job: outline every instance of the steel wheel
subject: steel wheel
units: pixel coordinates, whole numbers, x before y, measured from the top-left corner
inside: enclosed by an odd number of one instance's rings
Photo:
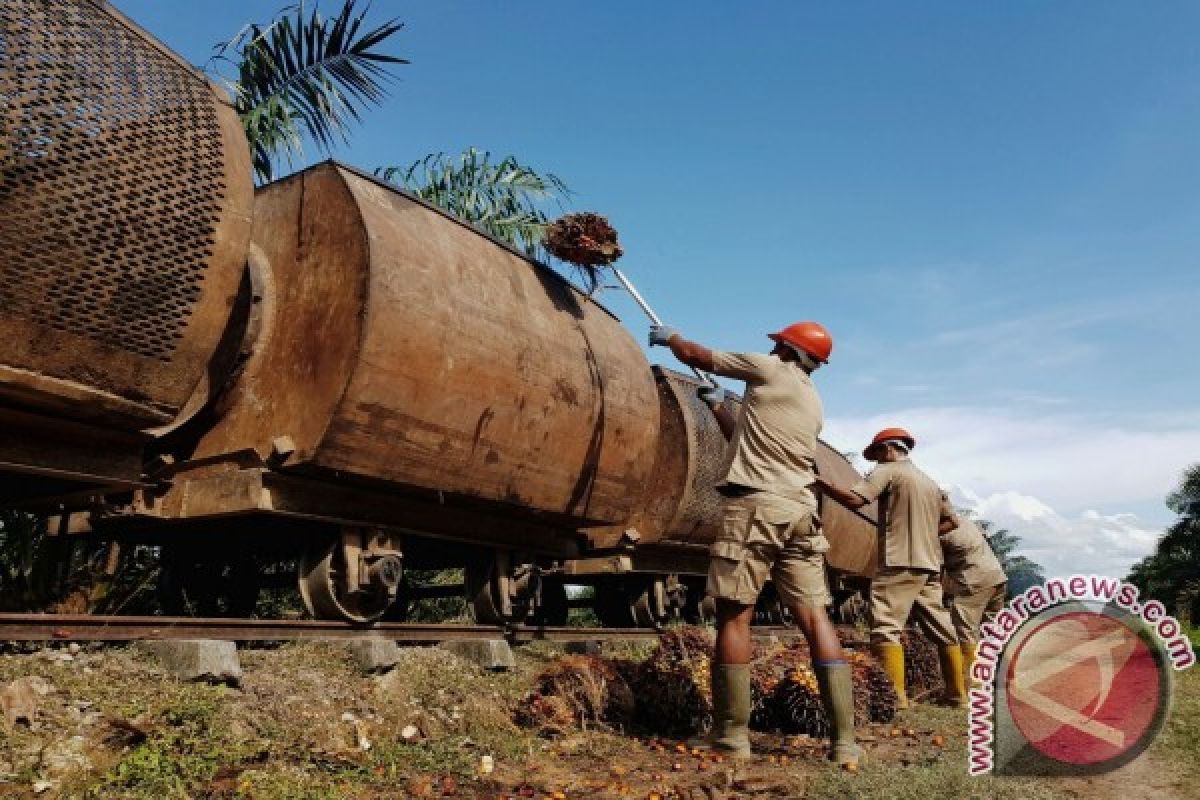
[[[667,594],[664,581],[660,578],[644,576],[627,576],[618,582],[597,585],[593,609],[603,625],[607,627],[660,627],[668,620]]]
[[[346,569],[339,539],[333,538],[307,548],[298,565],[298,582],[301,595],[308,613],[316,619],[343,620],[358,624],[370,623],[378,620],[386,613],[392,601],[385,590],[370,588],[351,592],[346,589],[345,573]]]

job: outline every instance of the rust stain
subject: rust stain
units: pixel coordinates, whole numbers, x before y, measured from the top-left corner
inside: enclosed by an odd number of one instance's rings
[[[553,395],[554,398],[561,402],[571,406],[579,406],[578,391],[572,386],[561,378],[556,379]]]

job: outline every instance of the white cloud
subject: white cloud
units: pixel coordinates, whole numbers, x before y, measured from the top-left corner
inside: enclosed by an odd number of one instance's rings
[[[1092,573],[1123,578],[1134,563],[1152,551],[1161,532],[1144,524],[1133,514],[1105,515],[1091,509],[1072,517],[1063,516],[1037,498],[1010,491],[981,497],[967,487],[951,487],[951,494],[957,506],[968,508],[1021,538],[1018,552],[1044,566],[1047,578],[1077,573]]]
[[[1175,486],[1184,467],[1200,460],[1200,419],[1193,413],[1118,421],[1056,413],[1045,405],[1031,404],[1017,410],[964,407],[916,407],[881,416],[828,419],[824,436],[836,449],[858,451],[881,428],[897,425],[907,428],[919,440],[913,459],[942,485],[952,489],[958,503],[1022,537],[1021,552],[1046,567],[1048,576],[1082,571],[1123,577],[1133,563],[1152,551],[1161,527],[1128,512],[1131,507],[1154,508]]]
[[[1175,486],[1184,467],[1200,459],[1200,421],[1195,414],[1117,422],[1078,415],[1047,413],[1047,407],[1030,405],[1016,410],[967,407],[916,407],[887,414],[856,418],[832,417],[827,421],[823,437],[839,450],[860,450],[880,428],[898,425],[909,429],[919,441],[913,459],[940,483],[967,486],[984,497],[1010,491],[1038,498],[1049,506],[1071,514],[1090,508],[1110,513],[1136,505],[1159,503]]]

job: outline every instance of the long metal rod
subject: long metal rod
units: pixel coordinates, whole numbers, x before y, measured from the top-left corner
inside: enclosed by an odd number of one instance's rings
[[[538,640],[566,641],[655,639],[659,632],[649,628],[591,628],[518,626],[508,629],[486,626],[410,623],[380,623],[367,627],[356,627],[343,622],[320,620],[276,620],[184,617],[33,614],[0,614],[0,641],[129,641],[159,639],[210,639],[240,641],[315,640],[376,638],[409,643],[425,643],[458,640],[507,638],[516,642]],[[772,627],[755,628],[755,634],[778,635],[793,629]]]
[[[660,327],[663,323],[658,316],[645,300],[637,289],[618,267],[613,266],[612,270],[617,278],[653,324]],[[714,386],[718,385],[712,376],[692,366],[691,371],[700,379]]]

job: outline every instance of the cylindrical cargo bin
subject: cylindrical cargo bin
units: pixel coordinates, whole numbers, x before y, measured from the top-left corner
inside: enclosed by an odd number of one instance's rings
[[[296,447],[286,466],[487,501],[571,527],[623,523],[643,500],[659,438],[659,407],[654,378],[640,349],[620,322],[548,269],[532,263],[465,224],[367,176],[327,163],[264,188],[257,196],[252,261],[262,273],[263,327],[253,355],[223,406],[223,416],[199,443],[194,458],[254,448],[266,456],[274,439],[287,435]]]
[[[105,4],[81,0],[8,0],[0,6],[0,114],[5,115],[0,133],[0,402],[51,416],[90,420],[107,428],[130,431],[171,422],[206,377],[206,369],[230,311],[249,240],[252,187],[248,147],[235,111],[204,77]]]

